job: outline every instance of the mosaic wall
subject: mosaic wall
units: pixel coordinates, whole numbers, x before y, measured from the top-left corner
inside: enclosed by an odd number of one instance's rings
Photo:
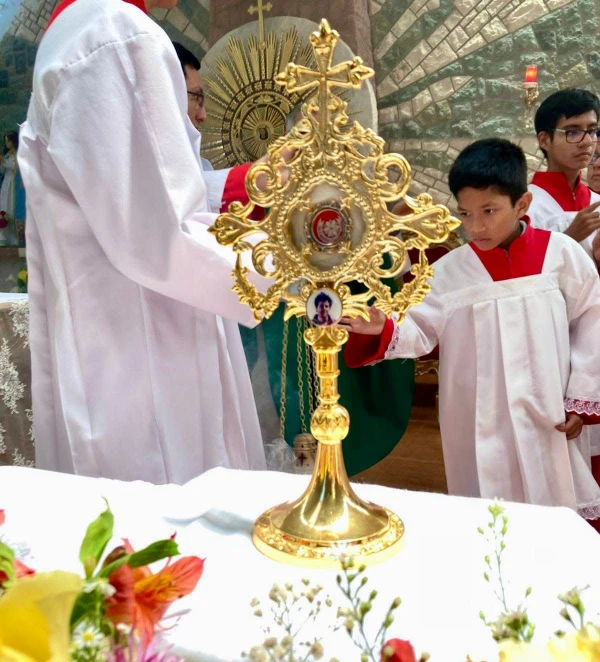
[[[473,139],[491,136],[503,136],[519,142],[527,153],[531,173],[541,165],[541,157],[532,130],[525,127],[521,85],[526,65],[538,64],[541,98],[565,86],[581,86],[600,94],[600,0],[370,0],[380,114],[380,132],[388,141],[391,149],[402,152],[415,167],[414,191],[430,190],[438,201],[445,202],[450,198],[446,174],[457,152]]]
[[[581,85],[600,94],[600,0],[370,0],[371,28],[380,112],[380,131],[394,151],[403,152],[415,168],[414,192],[430,189],[439,201],[449,201],[446,172],[458,151],[471,140],[485,136],[504,136],[519,141],[527,152],[532,172],[542,162],[530,129],[525,128],[521,86],[526,64],[538,64],[541,97],[568,85]],[[0,0],[0,57],[0,132],[13,127],[25,117],[37,44],[57,0]],[[180,0],[177,9],[154,11],[154,17],[170,35],[201,57],[207,50],[210,27],[210,0]],[[273,0],[279,6],[287,0]]]

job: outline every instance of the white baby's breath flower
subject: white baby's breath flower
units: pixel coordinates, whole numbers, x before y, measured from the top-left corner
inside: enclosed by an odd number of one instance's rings
[[[315,641],[312,645],[310,649],[311,654],[315,660],[319,660],[323,657],[324,653],[324,648],[320,641]]]
[[[263,646],[254,646],[250,651],[248,655],[250,660],[253,662],[269,662],[269,655]]]
[[[272,653],[276,661],[277,660],[283,660],[287,652],[280,644],[279,644],[273,648]]]
[[[107,579],[103,578],[98,578],[94,580],[86,583],[83,588],[83,593],[91,593],[98,589],[106,598],[112,597],[116,593],[116,589],[111,585]]]

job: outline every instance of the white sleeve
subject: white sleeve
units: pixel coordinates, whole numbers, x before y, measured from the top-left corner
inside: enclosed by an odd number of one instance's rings
[[[542,204],[537,203],[535,194],[528,213],[532,227],[543,229],[554,232],[564,233],[569,227],[578,213],[573,211],[568,212],[562,211],[556,212],[550,211]],[[582,241],[580,245],[591,258],[593,255],[592,242],[593,244],[594,233]]]
[[[251,325],[254,321],[250,309],[240,304],[232,289],[231,273],[236,256],[229,247],[221,247],[207,229],[216,218],[207,211],[206,189],[197,151],[185,123],[186,111],[185,89],[179,63],[170,43],[156,35],[141,34],[120,42],[110,42],[62,71],[58,93],[52,105],[48,150],[104,252],[115,268],[140,285],[203,310]]]
[[[434,285],[421,304],[411,307],[403,322],[396,323],[392,338],[385,354],[385,359],[402,358],[418,358],[432,352],[438,344],[445,324],[445,315],[443,305]]]
[[[209,171],[205,170],[203,173],[204,180],[207,188],[207,198],[210,211],[217,214],[220,212],[223,202],[225,187],[231,169],[224,169],[220,170],[213,170]]]

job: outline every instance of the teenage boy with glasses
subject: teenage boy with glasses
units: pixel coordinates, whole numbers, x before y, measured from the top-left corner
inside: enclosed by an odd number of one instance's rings
[[[595,193],[581,181],[582,171],[589,165],[598,144],[600,101],[597,96],[587,90],[577,89],[565,89],[550,95],[540,106],[535,117],[535,128],[539,144],[547,161],[547,172],[536,172],[529,188],[534,197],[529,212],[532,226],[565,233],[578,241],[590,256],[600,264],[600,195]]]

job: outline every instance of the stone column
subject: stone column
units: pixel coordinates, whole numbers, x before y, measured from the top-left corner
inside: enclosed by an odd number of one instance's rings
[[[322,18],[327,18],[331,26],[339,32],[341,37],[350,47],[355,54],[360,56],[372,67],[373,61],[368,0],[271,0],[273,7],[264,17],[293,16],[309,19],[318,24]],[[256,13],[251,15],[248,11],[251,5],[256,5],[258,0],[210,0],[210,23],[209,42],[211,46],[223,36],[237,27],[256,20]]]

